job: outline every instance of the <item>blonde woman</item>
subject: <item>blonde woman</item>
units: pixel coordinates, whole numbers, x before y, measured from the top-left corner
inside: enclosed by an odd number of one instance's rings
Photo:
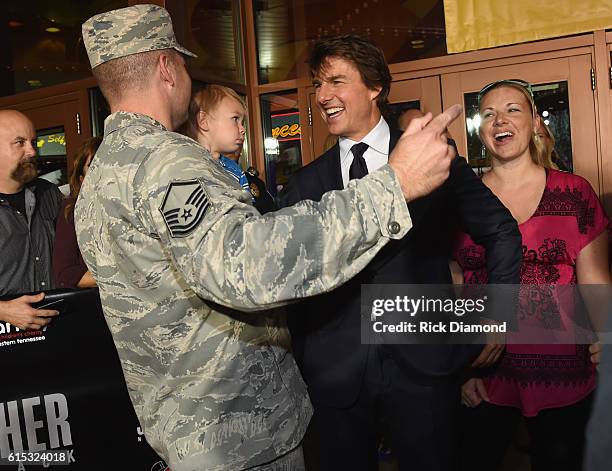
[[[540,126],[530,84],[519,80],[503,80],[488,85],[479,92],[479,108],[481,119],[479,135],[491,158],[491,170],[483,176],[483,181],[511,212],[519,225],[523,241],[522,284],[543,285],[605,284],[610,282],[608,271],[608,219],[594,191],[586,180],[578,176],[555,170],[549,155],[535,136]],[[504,453],[522,414],[524,418],[532,440],[532,470],[548,469],[574,471],[581,469],[582,449],[585,428],[589,415],[592,395],[596,382],[596,372],[588,345],[514,345],[509,342],[498,364],[483,377],[470,379],[463,386],[462,403],[470,408],[465,410],[466,443],[463,448],[463,469],[492,471],[499,469]],[[475,244],[467,234],[461,234],[454,255],[462,270],[465,283],[487,283],[485,248]],[[548,314],[536,300],[527,307],[532,321],[545,323]]]

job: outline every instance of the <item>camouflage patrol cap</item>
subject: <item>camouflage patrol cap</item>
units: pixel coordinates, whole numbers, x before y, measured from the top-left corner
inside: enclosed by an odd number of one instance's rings
[[[196,55],[179,45],[174,34],[171,18],[167,10],[159,6],[150,4],[140,4],[103,13],[93,16],[82,25],[82,35],[92,69],[105,62],[122,57],[143,52],[172,48],[181,53],[193,57],[197,57]]]

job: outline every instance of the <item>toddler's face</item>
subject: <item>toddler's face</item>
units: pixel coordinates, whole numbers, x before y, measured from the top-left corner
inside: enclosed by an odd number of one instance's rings
[[[241,103],[231,97],[225,97],[210,115],[209,128],[210,137],[212,144],[213,150],[225,155],[234,153],[242,147],[245,135],[244,120],[245,111]]]

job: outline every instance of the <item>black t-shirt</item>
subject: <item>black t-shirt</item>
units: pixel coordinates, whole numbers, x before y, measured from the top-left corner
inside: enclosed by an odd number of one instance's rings
[[[25,189],[22,189],[20,192],[12,194],[6,194],[0,193],[0,200],[6,200],[11,206],[11,207],[19,212],[26,218],[25,201]]]

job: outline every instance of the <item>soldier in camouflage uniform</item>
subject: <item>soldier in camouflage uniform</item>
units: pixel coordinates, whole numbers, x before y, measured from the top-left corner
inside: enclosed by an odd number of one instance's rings
[[[350,184],[347,190],[327,194],[320,203],[306,202],[263,217],[250,205],[251,197],[198,143],[173,131],[186,116],[191,84],[182,55],[194,55],[177,44],[167,11],[154,5],[138,5],[94,16],[83,25],[83,36],[93,71],[113,111],[105,123],[104,140],[84,182],[75,211],[78,240],[86,262],[98,284],[104,310],[120,358],[130,395],[148,441],[174,470],[304,469],[300,444],[311,414],[311,405],[289,347],[284,318],[264,310],[295,299],[331,290],[359,272],[390,239],[402,238],[412,225],[405,201],[422,195],[445,180],[453,152],[439,135],[461,109],[454,109],[412,130],[413,139],[400,142],[388,166]]]

